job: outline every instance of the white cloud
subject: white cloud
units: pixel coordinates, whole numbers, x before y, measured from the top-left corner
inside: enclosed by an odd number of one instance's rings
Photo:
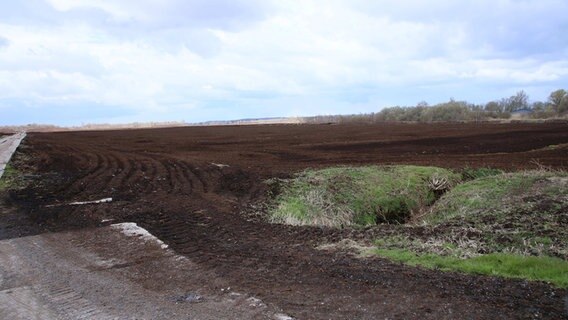
[[[230,107],[237,118],[236,105],[246,117],[264,107],[281,108],[264,114],[290,114],[291,110],[312,110],[316,112],[357,112],[352,106],[367,110],[389,103],[396,104],[408,101],[393,95],[405,89],[436,86],[439,96],[447,98],[457,85],[470,86],[556,86],[568,77],[568,42],[558,31],[563,23],[556,10],[568,7],[564,2],[555,0],[527,1],[500,0],[496,2],[454,1],[404,1],[329,1],[324,4],[316,1],[278,1],[270,2],[217,0],[167,1],[48,0],[50,11],[42,7],[42,14],[33,11],[33,6],[12,5],[20,20],[7,19],[0,27],[0,107],[4,98],[28,105],[40,105],[46,101],[92,105],[123,106],[140,114],[171,113],[174,118],[185,111],[201,112],[208,117],[224,116]]]

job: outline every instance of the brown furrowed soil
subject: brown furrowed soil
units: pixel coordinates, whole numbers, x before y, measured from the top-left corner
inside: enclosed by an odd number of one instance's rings
[[[264,180],[273,177],[286,177],[302,169],[338,165],[381,164],[409,164],[430,165],[450,168],[487,167],[515,170],[543,165],[558,168],[568,168],[568,126],[562,123],[536,124],[391,124],[369,125],[280,125],[197,127],[89,132],[30,133],[15,157],[15,165],[20,168],[27,167],[30,186],[22,190],[10,192],[6,199],[13,208],[0,224],[0,238],[98,226],[120,222],[135,222],[200,266],[227,280],[233,288],[247,292],[299,319],[453,318],[566,318],[568,292],[542,283],[439,272],[404,266],[378,258],[361,259],[341,251],[324,251],[316,249],[320,244],[350,238],[372,240],[373,235],[390,231],[390,226],[378,226],[374,228],[333,230],[319,228],[273,225],[241,213],[266,195]],[[112,197],[109,203],[69,206],[69,202],[98,200]]]

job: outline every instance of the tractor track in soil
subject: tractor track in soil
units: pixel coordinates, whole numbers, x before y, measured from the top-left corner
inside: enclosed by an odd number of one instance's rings
[[[350,238],[372,241],[374,234],[388,231],[389,226],[379,226],[371,230],[340,230],[272,225],[239,213],[265,196],[266,188],[262,181],[271,177],[288,177],[292,173],[306,168],[332,165],[399,164],[433,165],[452,168],[473,167],[495,167],[512,170],[534,167],[536,163],[557,168],[568,167],[568,149],[562,145],[568,143],[568,126],[562,123],[542,124],[433,124],[331,125],[278,125],[174,128],[164,129],[53,133],[30,133],[15,160],[30,167],[38,177],[28,188],[8,195],[9,203],[19,208],[18,216],[4,221],[2,238],[52,231],[59,231],[106,225],[101,221],[135,222],[201,267],[228,281],[234,287],[258,297],[300,319],[346,318],[369,319],[380,317],[435,319],[446,318],[567,318],[565,302],[568,292],[539,283],[440,272],[408,267],[378,258],[359,259],[343,251],[330,252],[315,249],[320,244]],[[113,202],[94,205],[44,207],[56,203],[96,200],[112,196]]]

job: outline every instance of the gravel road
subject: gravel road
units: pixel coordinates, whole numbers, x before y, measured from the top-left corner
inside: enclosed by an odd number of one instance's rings
[[[148,232],[132,223],[122,223],[94,229],[31,236],[0,241],[0,319],[286,319],[286,317],[256,298],[229,287],[213,274],[204,271],[187,259],[176,254]]]

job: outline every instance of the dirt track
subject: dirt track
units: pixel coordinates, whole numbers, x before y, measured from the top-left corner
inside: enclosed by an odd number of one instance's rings
[[[29,134],[16,160],[21,165],[28,164],[36,176],[30,188],[10,195],[10,201],[20,209],[4,219],[0,228],[1,238],[104,225],[103,220],[136,222],[202,268],[225,280],[239,290],[256,296],[298,318],[455,318],[558,318],[567,317],[565,302],[567,290],[556,290],[545,284],[437,272],[407,267],[380,259],[357,259],[343,252],[326,252],[314,249],[321,243],[347,238],[372,239],[372,235],[387,230],[388,226],[365,230],[330,230],[269,225],[255,219],[247,219],[238,213],[264,196],[263,178],[288,176],[295,171],[334,164],[419,164],[458,168],[490,166],[509,170],[532,167],[538,164],[568,168],[568,126],[564,124],[444,124],[434,125],[398,124],[369,126],[355,125],[288,125],[229,127],[205,127],[91,132]],[[99,199],[113,197],[112,203],[80,206],[44,206]]]

